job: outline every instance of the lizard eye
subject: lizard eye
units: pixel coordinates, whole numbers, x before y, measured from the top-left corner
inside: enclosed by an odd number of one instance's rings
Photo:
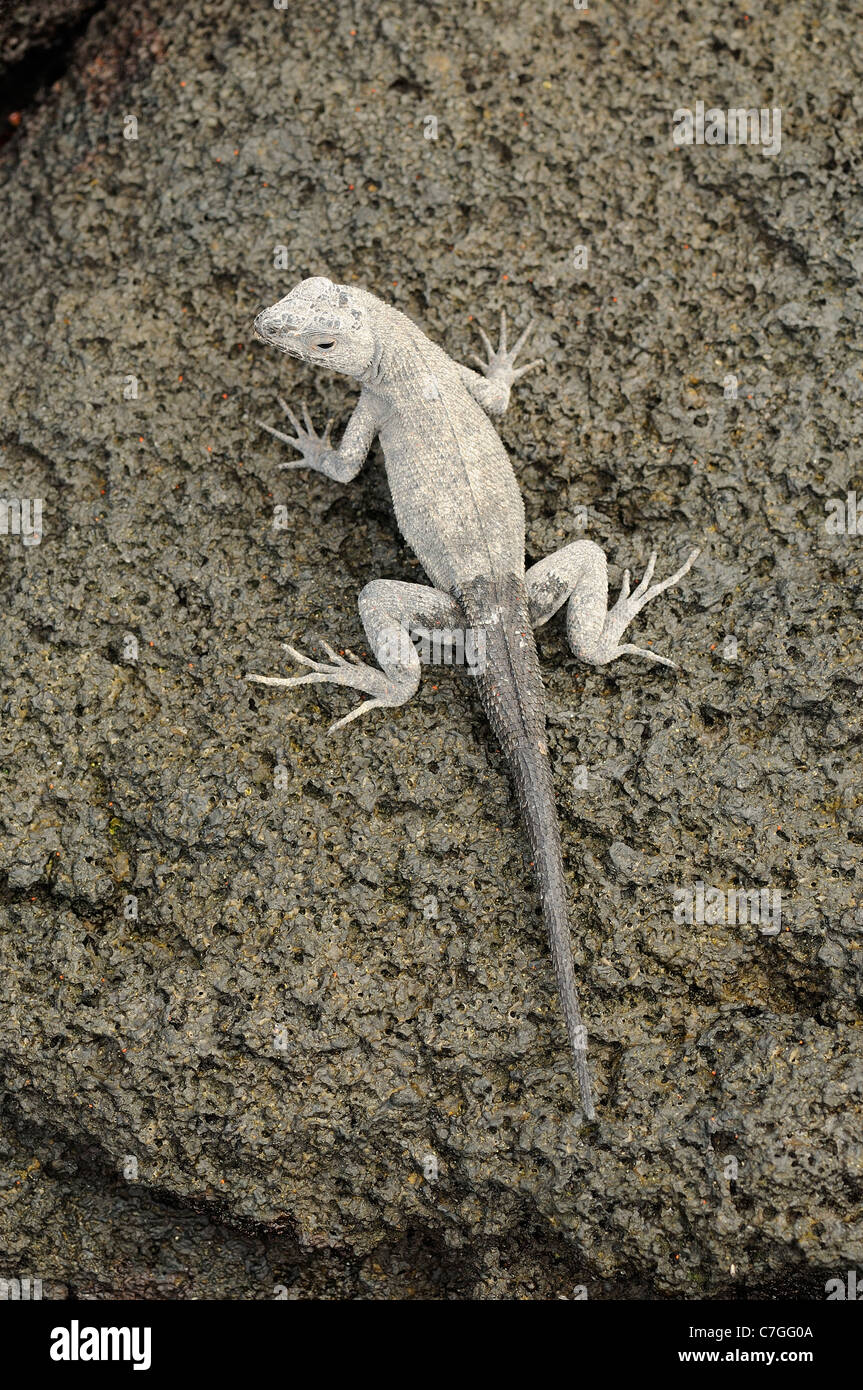
[[[320,350],[327,350],[331,349],[334,345],[334,341],[317,342],[316,347]]]

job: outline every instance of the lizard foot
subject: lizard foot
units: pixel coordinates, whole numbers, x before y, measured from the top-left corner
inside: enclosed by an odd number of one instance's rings
[[[365,693],[373,697],[363,702],[347,715],[330,726],[327,732],[332,732],[350,722],[363,713],[374,708],[399,706],[407,698],[397,683],[386,676],[384,672],[363,662],[352,653],[346,652],[347,659],[337,654],[326,642],[320,642],[329,659],[328,663],[316,661],[304,655],[288,644],[281,644],[295,662],[311,668],[308,674],[287,678],[246,673],[245,679],[264,685],[290,687],[323,682],[345,686]]]
[[[628,643],[618,645],[620,637],[633,618],[653,599],[680,580],[689,570],[700,553],[698,548],[690,553],[685,562],[676,572],[662,582],[650,585],[658,554],[652,551],[644,575],[634,591],[630,592],[630,570],[625,570],[620,594],[614,608],[609,611],[596,653],[592,658],[593,664],[604,665],[624,654],[643,656],[653,662],[677,669],[677,663],[650,650]]]
[[[494,349],[488,336],[481,327],[477,325],[488,359],[485,363],[477,354],[472,354],[473,359],[487,378],[509,388],[514,382],[543,362],[541,358],[520,367],[515,367],[516,358],[534,327],[536,320],[531,320],[516,341],[511,350],[507,351],[507,332],[505,311],[501,311],[500,337],[498,350]]]
[[[322,436],[317,435],[312,424],[305,402],[301,402],[301,406],[305,428],[300,422],[292,410],[281,397],[277,397],[278,402],[287,415],[295,432],[295,436],[288,435],[261,421],[258,422],[260,427],[297,450],[302,454],[302,458],[281,464],[279,470],[307,467],[311,467],[319,471],[325,471],[324,466],[327,460],[334,452],[330,439],[333,420],[328,420]]]

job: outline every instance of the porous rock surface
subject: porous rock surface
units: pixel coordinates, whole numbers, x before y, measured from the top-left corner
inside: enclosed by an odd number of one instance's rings
[[[484,6],[299,2],[286,10],[216,0],[113,2],[95,12],[64,73],[0,151],[0,492],[45,504],[39,545],[1,534],[0,1062],[6,1085],[0,1242],[5,1264],[92,1295],[269,1297],[291,1263],[293,1296],[591,1296],[806,1295],[863,1258],[860,813],[860,538],[827,530],[824,519],[860,480],[861,38],[843,7],[767,3],[751,18],[717,3]],[[280,421],[275,391],[346,423],[356,389],[276,357],[250,339],[254,313],[310,273],[361,284],[392,300],[461,361],[476,347],[475,323],[535,316],[545,368],[519,385],[501,430],[525,493],[530,560],[586,533],[608,550],[614,586],[658,549],[660,577],[702,544],[695,571],[643,613],[630,637],[680,661],[678,673],[630,659],[589,671],[570,657],[559,621],[541,634],[550,730],[599,1120],[582,1123],[526,850],[505,771],[465,676],[432,670],[410,705],[325,733],[353,698],[337,690],[267,691],[242,683],[244,671],[289,671],[281,640],[363,648],[355,595],[371,577],[422,579],[394,526],[379,449],[350,488],[277,466],[292,454],[255,424]],[[782,150],[672,145],[672,112],[696,104],[782,108]],[[781,893],[781,932],[748,923],[674,923],[674,889],[701,883]],[[173,1215],[182,1228],[184,1261],[159,1256]],[[109,1239],[114,1211],[127,1212],[123,1250]],[[75,1233],[71,1255],[56,1238],[61,1216]]]

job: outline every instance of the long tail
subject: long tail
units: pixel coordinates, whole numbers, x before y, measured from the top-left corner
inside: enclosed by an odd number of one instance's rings
[[[595,1119],[587,1062],[586,1031],[582,1021],[575,981],[560,834],[545,734],[544,693],[523,583],[515,576],[504,584],[474,585],[458,595],[475,635],[478,668],[477,685],[482,703],[508,761],[530,841],[562,1009],[576,1069],[583,1106],[588,1119]]]

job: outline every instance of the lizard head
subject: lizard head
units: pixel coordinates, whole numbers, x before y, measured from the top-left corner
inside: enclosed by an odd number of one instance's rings
[[[368,369],[375,352],[375,340],[358,295],[347,286],[335,284],[325,277],[313,277],[300,282],[289,294],[258,315],[254,324],[255,335],[261,340],[296,358],[353,377],[359,377]]]

